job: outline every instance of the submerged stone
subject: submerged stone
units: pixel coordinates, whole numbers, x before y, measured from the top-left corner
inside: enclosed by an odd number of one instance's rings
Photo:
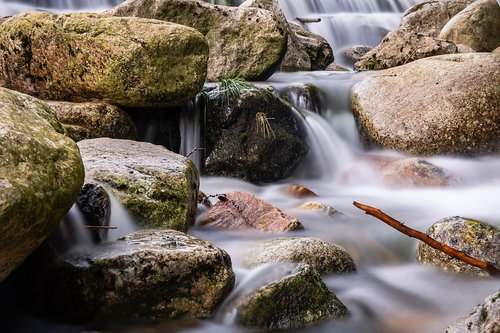
[[[184,233],[171,230],[142,230],[124,237],[114,242],[108,242],[81,252],[65,256],[53,271],[48,294],[51,311],[56,311],[66,317],[79,322],[107,322],[119,319],[160,319],[209,318],[213,315],[215,308],[234,286],[234,274],[231,267],[231,259],[226,252],[204,241]]]
[[[84,170],[78,148],[71,138],[64,135],[64,131],[50,107],[39,99],[0,87],[0,254],[0,282],[4,280],[11,272],[54,231],[75,200],[83,184]]]
[[[200,91],[205,80],[208,55],[208,48],[204,36],[194,29],[172,23],[136,18],[105,17],[99,14],[84,13],[58,14],[37,12],[21,14],[7,19],[0,27],[0,85],[39,97],[46,100],[56,100],[81,102],[99,99],[119,106],[165,106],[181,104],[193,97]]]
[[[295,329],[310,326],[323,320],[334,319],[343,319],[349,316],[349,311],[341,301],[326,286],[317,272],[307,265],[301,264],[292,269],[288,276],[265,285],[240,300],[236,307],[236,323],[248,327],[256,327],[270,329]]]
[[[135,16],[173,22],[195,28],[205,36],[209,46],[209,55],[207,80],[213,82],[217,81],[222,77],[232,74],[238,74],[245,79],[251,81],[265,80],[278,68],[286,51],[287,39],[287,34],[269,11],[258,8],[246,7],[232,7],[215,5],[199,0],[128,0],[106,13],[115,16]]]
[[[446,218],[439,221],[432,225],[426,232],[429,236],[474,258],[490,262],[491,264],[500,269],[500,230],[494,226],[483,222],[471,219],[456,216]],[[476,267],[454,258],[421,242],[420,241],[417,253],[417,258],[421,263],[430,264],[452,271],[470,273],[478,275],[488,275],[488,273]]]
[[[268,240],[253,244],[251,246],[244,261],[248,266],[253,267],[267,263],[278,262],[302,263],[310,265],[316,271],[321,274],[332,274],[355,272],[356,266],[352,258],[346,250],[340,246],[317,238],[307,237],[293,237]]]
[[[193,163],[185,157],[172,152],[161,146],[155,145],[149,143],[105,138],[82,140],[78,143],[85,166],[86,176],[86,182],[97,182],[117,198],[129,211],[141,227],[174,229],[184,231],[193,223],[196,209],[199,183],[199,175]]]

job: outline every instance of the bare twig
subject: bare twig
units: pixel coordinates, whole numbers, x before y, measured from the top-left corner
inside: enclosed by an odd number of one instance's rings
[[[295,19],[302,23],[316,23],[321,22],[321,18],[308,18],[296,17]]]
[[[115,226],[107,226],[91,225],[86,225],[83,227],[90,229],[117,229],[117,227]]]
[[[187,158],[195,152],[199,150],[205,150],[205,148],[195,147],[190,153],[186,155],[186,159]]]
[[[495,267],[492,263],[474,258],[461,251],[455,249],[432,238],[426,234],[407,226],[381,211],[380,209],[359,203],[354,200],[353,205],[362,210],[367,214],[375,217],[397,230],[406,235],[420,240],[430,246],[452,257],[479,268],[489,273],[491,276],[500,277],[500,270]]]

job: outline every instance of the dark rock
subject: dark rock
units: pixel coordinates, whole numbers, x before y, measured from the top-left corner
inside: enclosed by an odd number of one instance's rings
[[[311,70],[325,70],[334,60],[334,56],[333,51],[329,43],[321,36],[314,33],[308,31],[299,26],[294,24],[290,24],[292,31],[296,34],[300,41],[303,45],[306,51],[309,56],[311,64]]]
[[[215,204],[208,212],[201,216],[198,222],[203,225],[207,225],[219,228],[231,230],[248,229],[258,229],[263,231],[280,232],[302,229],[304,228],[298,220],[264,201],[248,193],[242,192],[230,192],[224,196],[220,197],[220,201]]]
[[[83,187],[76,201],[85,218],[87,225],[94,226],[108,226],[111,212],[111,205],[109,196],[105,189],[100,184],[92,182],[88,182]],[[92,232],[93,237],[95,242],[98,243],[106,239],[106,230],[102,229],[102,230],[97,229]]]

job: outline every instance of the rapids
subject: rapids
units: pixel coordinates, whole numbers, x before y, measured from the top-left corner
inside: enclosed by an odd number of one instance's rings
[[[354,333],[441,333],[453,321],[466,314],[487,296],[499,289],[498,281],[488,278],[473,278],[445,273],[437,269],[418,264],[415,259],[416,241],[401,234],[355,208],[351,202],[356,201],[377,207],[410,226],[423,231],[435,222],[445,217],[457,215],[481,220],[500,227],[500,159],[499,155],[473,158],[435,156],[425,159],[450,171],[462,180],[458,186],[441,188],[395,188],[384,185],[375,171],[365,164],[363,157],[369,155],[404,156],[400,153],[389,151],[364,152],[359,143],[354,122],[350,110],[349,89],[364,74],[327,72],[305,72],[301,73],[276,73],[267,81],[259,84],[273,87],[278,93],[286,95],[304,121],[308,133],[309,155],[292,177],[277,183],[257,185],[234,179],[218,177],[201,177],[201,190],[207,194],[224,193],[235,190],[250,192],[287,212],[306,200],[284,197],[282,190],[288,184],[299,184],[309,188],[319,195],[318,201],[343,212],[329,217],[314,213],[294,213],[305,226],[305,230],[286,235],[244,231],[238,232],[213,231],[196,225],[189,232],[230,252],[237,277],[237,286],[232,296],[269,277],[284,274],[279,265],[249,270],[240,265],[243,251],[250,241],[283,236],[314,236],[339,244],[350,252],[359,268],[356,274],[325,277],[326,283],[353,313],[348,320],[326,322],[304,331]],[[321,18],[321,23],[304,23],[304,27],[325,37],[336,51],[348,46],[364,44],[374,47],[387,32],[396,27],[403,12],[417,1],[411,0],[280,0],[288,20],[297,23],[296,17]],[[25,10],[104,10],[121,1],[69,1],[26,1],[0,0],[0,15],[9,15]],[[214,320],[178,330],[184,332],[248,332],[232,324],[232,307],[223,305]],[[14,327],[26,332],[78,332],[81,328],[29,318],[15,316],[6,328]],[[197,144],[199,124],[192,122],[200,117],[186,113],[182,118],[182,153],[188,155]],[[316,87],[319,101],[313,102],[304,95],[286,90],[289,86]],[[160,326],[147,327],[148,332],[167,332]],[[199,157],[193,153],[192,157],[198,162]],[[336,58],[343,64],[341,57]]]

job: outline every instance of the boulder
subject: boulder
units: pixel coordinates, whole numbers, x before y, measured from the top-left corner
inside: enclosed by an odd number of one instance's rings
[[[111,200],[106,190],[100,184],[93,182],[87,182],[83,187],[76,201],[78,206],[85,218],[86,224],[92,226],[108,226],[109,224],[111,212]],[[95,230],[91,230],[93,239],[95,243],[99,243],[103,241],[107,240],[107,230],[103,229],[97,229]]]
[[[0,87],[0,180],[0,282],[4,280],[19,264],[53,232],[74,202],[83,184],[84,174],[83,164],[76,144],[68,137],[64,135],[64,131],[50,107],[38,99]]]
[[[328,67],[324,70],[331,71],[336,71],[345,72],[350,70],[334,62],[327,66]]]
[[[457,44],[464,44],[479,52],[491,51],[500,45],[500,4],[495,0],[478,0],[468,6],[463,10],[452,18],[443,28],[439,34],[439,38],[449,40]]]
[[[206,154],[205,169],[208,174],[241,178],[253,182],[266,182],[279,180],[288,177],[298,165],[306,156],[308,149],[305,139],[306,133],[300,120],[293,112],[289,106],[285,104],[266,89],[244,88],[233,96],[229,83],[225,86],[221,85],[209,92],[209,99],[207,108],[206,137]]]
[[[99,14],[77,13],[60,15],[40,12],[21,14],[10,18],[0,25],[0,85],[48,100],[83,102],[100,99],[115,105],[128,106],[165,106],[181,104],[195,96],[201,89],[205,81],[208,52],[207,44],[203,36],[194,29],[171,23],[135,18],[105,17]]]
[[[467,54],[446,55],[423,59],[398,67],[375,73],[353,86],[352,95],[353,111],[364,145],[399,150],[421,155],[439,154],[476,155],[500,151],[500,125],[500,113],[498,107],[500,103],[500,56],[489,53],[471,53]]]
[[[380,44],[370,51],[365,54],[359,61],[354,64],[354,69],[359,71],[366,70],[378,70],[390,68],[403,65],[410,62],[423,58],[439,55],[458,53],[457,46],[453,43],[442,39],[403,29],[397,29],[386,36]]]
[[[310,59],[311,66],[311,70],[325,70],[334,60],[334,56],[333,51],[329,43],[321,36],[304,29],[300,26],[295,24],[290,24],[292,30],[296,35],[302,44]]]
[[[193,163],[183,156],[174,153],[161,146],[143,142],[104,138],[83,140],[78,143],[85,166],[86,182],[97,182],[118,199],[129,211],[139,225],[144,228],[166,228],[184,231],[193,223],[196,208],[199,183],[198,173]]]
[[[500,332],[500,291],[499,291],[487,297],[482,303],[475,307],[471,313],[458,320],[449,326],[445,331],[445,333],[496,333]]]
[[[378,156],[370,160],[377,170],[384,184],[394,187],[405,187],[409,186],[422,187],[429,187],[450,186],[458,184],[459,180],[446,170],[424,160],[417,158],[395,158]]]
[[[285,55],[278,70],[287,72],[294,71],[306,71],[311,70],[311,60],[305,47],[299,39],[300,37],[296,35],[290,24],[287,20],[281,8],[278,0],[247,0],[240,5],[239,8],[248,7],[254,7],[264,9],[269,11],[273,14],[273,18],[280,24],[282,30],[287,32],[288,36],[287,43],[287,47]]]
[[[352,66],[357,62],[368,52],[372,50],[372,47],[367,46],[363,45],[355,45],[357,46],[353,46],[345,48],[341,50],[340,49],[340,53],[344,59],[347,63],[348,64]]]
[[[257,8],[247,7],[232,7],[213,5],[200,0],[128,0],[108,12],[109,15],[118,16],[136,16],[173,22],[195,28],[204,35],[208,43],[210,52],[209,56],[207,80],[214,82],[225,76],[236,73],[247,80],[252,81],[265,80],[278,68],[286,52],[287,34],[269,11]]]
[[[234,286],[234,274],[231,267],[231,259],[226,252],[204,241],[184,233],[171,230],[142,230],[121,238],[117,241],[104,243],[98,246],[62,257],[60,261],[53,269],[46,295],[50,310],[78,322],[108,322],[120,319],[137,319],[141,318],[156,319],[209,318],[213,315],[215,308]]]
[[[248,266],[253,267],[268,263],[279,262],[302,263],[310,265],[316,271],[321,274],[332,274],[355,272],[356,266],[352,258],[345,249],[335,244],[317,238],[307,237],[293,237],[268,240],[253,244],[247,254],[244,260]]]
[[[258,229],[263,231],[280,232],[303,229],[302,224],[295,218],[283,212],[279,209],[260,199],[248,193],[242,192],[230,192],[223,196],[219,196],[219,201],[206,213],[199,218],[198,222],[202,225],[208,225],[213,227],[231,230]]]
[[[472,219],[455,216],[443,219],[435,223],[426,231],[427,235],[476,259],[487,261],[496,267],[500,269],[500,230],[492,225]],[[420,241],[417,253],[417,258],[421,263],[434,265],[452,271],[469,273],[479,275],[489,275],[485,271],[454,258],[425,244]]]
[[[284,188],[284,193],[292,197],[298,198],[317,197],[317,196],[318,195],[308,188],[304,186],[298,185],[289,185]]]
[[[341,214],[341,212],[330,206],[328,206],[319,202],[312,201],[308,201],[303,203],[297,207],[293,208],[293,211],[304,212],[318,212],[322,214],[327,216],[331,216],[335,214]]]
[[[301,328],[315,324],[319,321],[330,319],[343,319],[349,316],[349,311],[341,301],[327,287],[321,279],[320,275],[307,265],[302,264],[297,266],[291,264],[288,276],[274,281],[263,286],[237,301],[236,306],[236,323],[242,326],[264,328],[271,330],[281,329],[281,330]]]
[[[500,46],[496,48],[491,52],[497,55],[500,55]]]
[[[76,141],[95,138],[104,137],[137,140],[137,129],[131,117],[123,110],[115,106],[106,103],[98,102],[77,103],[65,102],[53,102],[46,102],[52,107],[59,121],[65,129],[67,135]]]
[[[476,0],[427,0],[418,3],[408,9],[403,15],[399,28],[408,30],[434,37],[438,36],[440,32],[450,19]]]

